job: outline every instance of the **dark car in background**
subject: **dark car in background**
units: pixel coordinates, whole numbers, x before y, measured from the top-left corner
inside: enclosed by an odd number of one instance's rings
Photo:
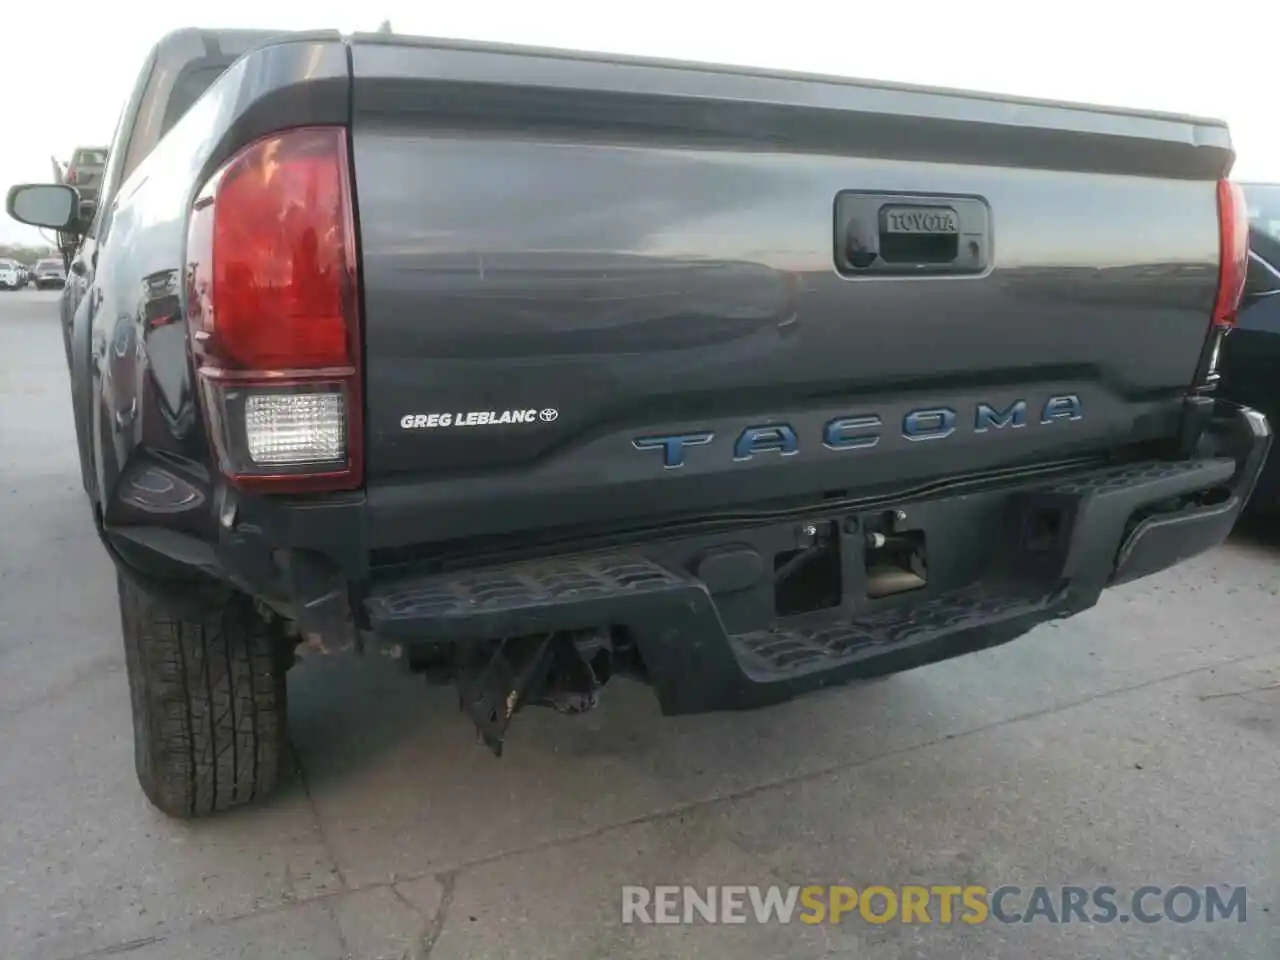
[[[64,264],[60,258],[53,257],[38,260],[31,272],[31,278],[36,288],[41,290],[55,288],[61,288],[65,285],[66,275]]]
[[[1229,399],[1254,407],[1273,419],[1280,414],[1280,184],[1243,184],[1248,209],[1250,254],[1244,299],[1235,330],[1224,340],[1219,368],[1222,393]],[[1280,513],[1280,456],[1273,452],[1250,501],[1251,508],[1256,512]]]

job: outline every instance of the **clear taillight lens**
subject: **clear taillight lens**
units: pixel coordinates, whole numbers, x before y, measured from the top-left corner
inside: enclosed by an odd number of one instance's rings
[[[295,393],[256,393],[247,397],[244,412],[246,444],[250,459],[257,465],[340,464],[346,460],[345,411],[343,397],[340,393],[299,392]]]

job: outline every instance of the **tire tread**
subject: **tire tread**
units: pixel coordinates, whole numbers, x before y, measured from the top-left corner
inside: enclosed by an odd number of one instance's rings
[[[134,715],[136,767],[143,790],[154,805],[172,817],[193,818],[208,816],[266,795],[276,787],[287,751],[284,670],[275,636],[247,597],[237,594],[216,605],[171,604],[120,578],[121,614]]]

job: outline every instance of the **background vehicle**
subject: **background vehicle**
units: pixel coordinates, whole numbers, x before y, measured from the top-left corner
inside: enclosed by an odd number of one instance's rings
[[[207,815],[269,791],[284,756],[286,671],[297,643],[383,645],[459,688],[461,704],[495,753],[516,710],[538,702],[572,714],[590,708],[611,673],[627,670],[651,684],[665,713],[745,708],[986,648],[1092,606],[1104,588],[1155,572],[1221,541],[1247,500],[1272,440],[1266,418],[1210,394],[1220,336],[1235,320],[1247,263],[1244,199],[1226,180],[1233,158],[1227,128],[1213,121],[757,71],[375,35],[179,33],[164,39],[145,64],[113,140],[95,221],[81,224],[71,187],[35,184],[10,191],[8,210],[23,221],[83,235],[62,297],[83,482],[117,571],[140,782],[152,802],[173,816]]]
[[[107,152],[106,147],[78,147],[73,153],[72,158],[67,167],[63,182],[77,188],[82,200],[95,200],[100,189],[106,162]]]
[[[41,290],[64,286],[66,279],[66,272],[62,260],[55,257],[38,260],[32,270],[32,276],[35,286]]]
[[[80,196],[79,219],[84,222],[91,222],[95,212],[108,152],[106,147],[78,147],[73,151],[70,161],[64,164],[51,156],[54,180],[75,187]],[[63,258],[64,266],[70,262],[79,240],[75,234],[58,232],[57,247]]]
[[[1236,328],[1223,343],[1221,367],[1221,392],[1233,400],[1257,408],[1273,420],[1280,415],[1280,184],[1243,184],[1250,217],[1250,260],[1244,300]],[[1273,513],[1280,509],[1280,456],[1272,454],[1249,505],[1256,511]]]
[[[25,286],[25,278],[20,264],[12,260],[0,260],[0,289],[9,290],[17,290]]]

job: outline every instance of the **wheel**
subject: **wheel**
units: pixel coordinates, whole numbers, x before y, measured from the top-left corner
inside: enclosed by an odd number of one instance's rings
[[[131,697],[137,777],[148,800],[164,813],[177,818],[205,817],[265,796],[272,791],[280,777],[287,750],[285,660],[268,622],[245,596],[236,593],[219,604],[195,596],[195,588],[185,588],[191,595],[155,596],[124,576],[117,576],[121,616]]]

